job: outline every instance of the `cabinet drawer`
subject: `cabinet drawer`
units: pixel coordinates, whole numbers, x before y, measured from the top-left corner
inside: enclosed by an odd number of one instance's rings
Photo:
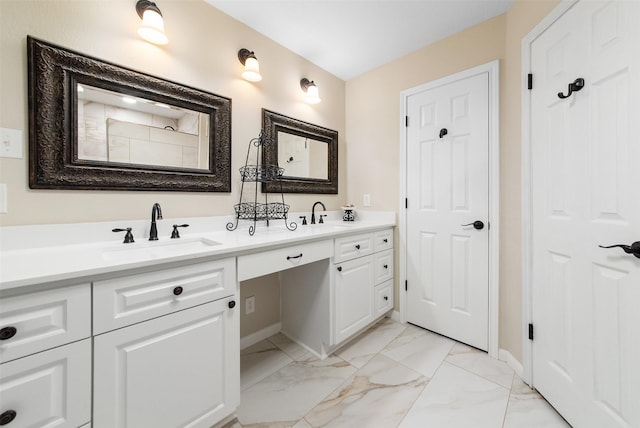
[[[5,362],[41,351],[85,338],[91,336],[91,296],[90,283],[57,289],[36,292],[0,299],[0,328],[4,337],[11,336],[0,341],[0,362]]]
[[[387,230],[379,231],[375,233],[374,242],[375,252],[386,250],[393,248],[393,229],[389,229]]]
[[[375,316],[376,318],[383,315],[387,312],[393,308],[394,295],[393,290],[393,282],[394,281],[390,280],[375,287]]]
[[[228,296],[234,294],[236,286],[234,257],[220,260],[211,261],[107,280],[94,282],[93,295],[94,335],[139,322]]]
[[[0,394],[1,412],[15,411],[15,419],[6,426],[27,427],[57,427],[74,428],[90,422],[91,418],[91,339],[84,340],[9,362],[0,366]]]
[[[255,253],[238,257],[238,280],[242,281],[306,264],[320,260],[332,257],[332,240],[325,240],[306,244],[295,245],[283,248]]]
[[[344,261],[371,254],[374,252],[374,237],[373,233],[369,233],[365,234],[362,234],[337,238],[335,239],[334,256],[334,263],[340,263]]]
[[[393,250],[389,250],[374,254],[375,260],[374,264],[375,266],[375,278],[374,280],[375,284],[379,284],[393,278]]]

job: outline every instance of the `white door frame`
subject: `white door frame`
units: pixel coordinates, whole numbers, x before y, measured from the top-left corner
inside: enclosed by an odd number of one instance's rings
[[[530,118],[531,114],[531,92],[527,88],[528,74],[531,70],[531,46],[533,42],[579,0],[562,0],[560,4],[554,9],[528,34],[523,39],[521,45],[522,77],[521,94],[522,130],[521,128],[522,196],[522,295],[522,317],[523,359],[522,363],[523,369],[522,377],[525,382],[532,386],[533,374],[533,348],[532,343],[528,338],[528,325],[533,322],[532,317],[532,290],[533,256],[532,223],[533,217],[532,210],[533,206],[532,199],[532,161],[530,132],[531,128]],[[535,75],[532,83],[535,87]]]
[[[407,195],[407,129],[405,125],[405,119],[408,115],[407,106],[409,96],[479,74],[487,72],[489,85],[488,94],[489,134],[488,138],[489,152],[489,212],[488,216],[489,252],[489,269],[488,348],[488,355],[498,359],[499,262],[499,86],[499,61],[496,60],[401,92],[400,126],[400,161],[399,242],[399,279],[400,289],[399,294],[400,322],[407,322],[407,295],[404,284],[407,279],[407,224],[405,202]]]

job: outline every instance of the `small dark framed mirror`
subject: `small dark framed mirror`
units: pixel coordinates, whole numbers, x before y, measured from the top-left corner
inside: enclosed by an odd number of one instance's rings
[[[231,192],[231,99],[139,72],[54,45],[29,36],[27,40],[28,58],[29,130],[29,182],[32,189],[126,190]]]
[[[338,133],[339,132],[264,109],[262,109],[262,127],[265,137],[272,143],[265,146],[263,152],[265,164],[277,165],[285,170],[280,182],[263,183],[262,192],[308,193],[329,194],[338,194]]]

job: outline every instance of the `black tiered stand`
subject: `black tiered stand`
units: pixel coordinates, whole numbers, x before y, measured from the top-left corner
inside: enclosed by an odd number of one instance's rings
[[[264,202],[258,202],[258,183],[271,182],[278,182],[282,185],[281,180],[284,170],[277,165],[266,165],[261,163],[263,147],[272,143],[261,133],[259,137],[253,139],[249,142],[245,165],[239,169],[241,176],[241,189],[239,203],[233,206],[236,213],[235,222],[229,222],[225,227],[230,231],[237,229],[239,220],[248,220],[254,222],[249,227],[249,235],[255,234],[256,221],[265,221],[268,227],[270,220],[283,219],[288,230],[294,231],[298,225],[294,222],[288,222],[287,217],[289,205],[285,204],[281,185],[280,194],[281,202],[268,202],[268,194],[264,192]],[[254,183],[253,201],[243,201],[245,183]],[[255,152],[255,164],[249,164],[249,159],[253,148]]]

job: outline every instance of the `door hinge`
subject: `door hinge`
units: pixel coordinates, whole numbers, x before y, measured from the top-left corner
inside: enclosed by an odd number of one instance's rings
[[[407,116],[405,116],[405,127],[408,127],[409,125],[409,117]]]
[[[527,86],[529,90],[531,90],[533,86],[533,76],[530,72],[527,77],[528,81],[527,82]]]
[[[405,198],[405,209],[408,209],[408,198]]]
[[[529,323],[528,326],[528,336],[529,340],[533,340],[534,338],[534,328],[532,323]]]
[[[405,291],[409,290],[408,289],[408,280],[405,280]]]

